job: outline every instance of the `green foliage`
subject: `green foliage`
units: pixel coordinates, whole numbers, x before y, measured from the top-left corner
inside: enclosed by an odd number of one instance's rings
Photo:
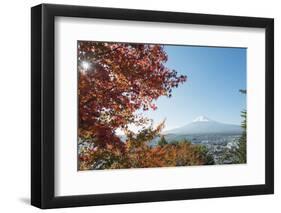
[[[240,163],[246,163],[247,158],[246,157],[246,132],[243,132],[243,133],[240,139],[239,140],[239,146],[237,152],[239,161],[237,162]]]
[[[246,143],[247,139],[247,132],[246,134],[247,126],[247,121],[246,123],[247,117],[247,113],[246,111],[242,111],[241,116],[243,119],[242,123],[241,124],[242,129],[243,127],[243,131],[242,135],[239,140],[239,145],[237,151],[238,159],[238,163],[246,163],[247,158],[246,153],[247,147]]]
[[[236,151],[236,154],[238,158],[238,163],[246,163],[247,159],[247,125],[247,111],[245,110],[244,109],[241,113],[242,120],[241,125],[242,129],[243,127],[243,132],[240,138],[239,137],[239,142],[238,147]],[[245,90],[241,90],[239,91],[243,94],[245,94],[248,92]]]
[[[158,146],[162,146],[161,147],[168,144],[168,142],[166,140],[164,135],[163,134],[160,138],[160,140],[158,142]]]
[[[208,153],[208,148],[207,150],[206,146],[202,145],[197,145],[196,148],[197,150],[203,158],[205,163],[203,164],[206,165],[211,165],[215,164],[215,162],[213,156]]]
[[[246,94],[248,92],[246,90],[242,89],[240,89],[239,92],[243,94]]]

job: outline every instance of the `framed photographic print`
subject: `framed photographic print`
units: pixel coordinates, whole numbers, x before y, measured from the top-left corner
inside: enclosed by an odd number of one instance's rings
[[[31,17],[32,61],[31,65],[32,111],[31,204],[41,208],[51,208],[143,202],[267,194],[273,194],[274,187],[274,20],[269,18],[245,17],[169,12],[42,4],[31,8]]]

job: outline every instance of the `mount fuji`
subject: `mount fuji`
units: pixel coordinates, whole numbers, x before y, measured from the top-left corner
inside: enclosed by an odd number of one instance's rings
[[[199,116],[190,123],[181,127],[170,130],[164,132],[164,134],[170,134],[185,135],[190,134],[188,135],[195,134],[240,134],[242,133],[242,129],[239,125],[229,124],[219,122],[212,120],[205,116]]]

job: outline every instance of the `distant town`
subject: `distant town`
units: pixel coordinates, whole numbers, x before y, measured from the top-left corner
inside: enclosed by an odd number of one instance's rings
[[[164,132],[163,135],[168,143],[173,143],[177,141],[187,140],[193,144],[204,145],[208,150],[208,154],[214,157],[214,164],[232,164],[238,161],[236,152],[239,145],[239,139],[242,134],[242,128],[238,125],[228,124],[219,122],[212,120],[205,116],[199,116],[190,123],[184,126]],[[155,138],[151,143],[152,146],[156,145],[159,138]]]
[[[203,134],[185,135],[181,135],[171,134],[165,135],[165,139],[170,143],[174,143],[172,142],[185,139],[189,141],[194,144],[199,144],[205,146],[208,150],[208,154],[212,155],[216,164],[232,164],[237,161],[237,156],[235,155],[235,151],[238,147],[239,141],[240,136],[241,138],[241,134],[217,134],[213,133],[215,134]],[[156,139],[151,142],[152,146],[156,145]]]

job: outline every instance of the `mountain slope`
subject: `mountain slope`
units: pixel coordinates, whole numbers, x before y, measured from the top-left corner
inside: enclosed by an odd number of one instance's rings
[[[227,124],[214,121],[204,116],[200,116],[194,120],[190,123],[184,126],[164,132],[164,134],[178,134],[182,135],[191,134],[216,134],[214,133],[221,134],[240,134],[242,133],[242,129],[239,125]]]

